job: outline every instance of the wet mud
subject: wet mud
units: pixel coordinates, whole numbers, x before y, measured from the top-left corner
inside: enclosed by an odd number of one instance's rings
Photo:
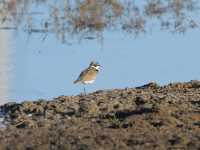
[[[23,150],[68,149],[126,149],[155,149],[159,150],[172,149],[184,149],[182,148],[200,149],[200,81],[192,80],[193,81],[182,83],[170,83],[169,85],[161,87],[156,83],[150,83],[141,87],[120,89],[102,90],[89,94],[81,94],[77,96],[66,96],[62,95],[52,101],[42,100],[31,102],[25,101],[20,104],[13,102],[8,103],[0,107],[0,110],[5,112],[4,117],[8,129],[4,131],[0,130],[0,150],[8,149]]]

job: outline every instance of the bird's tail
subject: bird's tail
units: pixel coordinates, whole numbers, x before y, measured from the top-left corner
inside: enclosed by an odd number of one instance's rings
[[[74,84],[78,83],[77,79],[74,83]]]

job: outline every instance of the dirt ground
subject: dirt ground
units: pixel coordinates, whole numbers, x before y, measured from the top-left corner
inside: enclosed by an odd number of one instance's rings
[[[7,150],[11,149],[18,150],[39,150],[70,149],[74,150],[77,149],[81,150],[86,149],[102,150],[117,149],[155,149],[159,150],[172,149],[200,149],[200,81],[194,80],[184,83],[171,83],[163,88],[156,83],[150,83],[141,87],[120,89],[102,90],[89,94],[81,94],[77,96],[66,96],[62,95],[52,101],[42,100],[31,102],[25,101],[20,104],[11,102],[0,107],[0,110],[5,112],[5,121],[8,130],[0,131],[0,150]],[[32,117],[28,117],[31,113]]]

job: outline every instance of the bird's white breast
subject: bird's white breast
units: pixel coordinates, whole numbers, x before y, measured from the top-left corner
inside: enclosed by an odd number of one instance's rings
[[[82,83],[93,83],[95,81],[93,80],[89,81],[85,81]]]

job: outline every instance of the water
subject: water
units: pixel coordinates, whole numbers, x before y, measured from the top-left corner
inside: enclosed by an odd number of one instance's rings
[[[8,72],[12,70],[13,65],[10,62],[9,54],[13,53],[12,52],[12,49],[10,45],[11,42],[10,41],[9,32],[3,31],[5,30],[0,30],[0,104],[2,103],[6,103],[7,101],[8,95],[10,94],[9,90],[10,88],[9,83],[12,78],[12,75]]]
[[[4,122],[4,112],[2,111],[0,111],[0,130],[6,130],[7,128],[7,126]]]
[[[1,87],[1,102],[2,104],[8,101],[16,102],[20,103],[25,100],[30,101],[34,101],[40,99],[52,100],[55,97],[62,95],[77,95],[84,92],[82,83],[72,84],[78,77],[82,70],[86,69],[92,61],[98,61],[101,66],[104,66],[99,69],[99,75],[92,85],[92,92],[105,89],[110,89],[141,86],[150,82],[155,82],[162,86],[166,85],[172,82],[187,82],[193,79],[200,80],[200,72],[198,68],[200,52],[199,38],[200,32],[199,28],[193,29],[188,29],[185,36],[179,34],[174,36],[167,30],[160,30],[160,26],[155,26],[151,35],[149,31],[145,37],[141,34],[139,38],[134,39],[133,35],[125,35],[120,31],[114,32],[104,31],[104,41],[102,50],[97,38],[89,40],[84,38],[79,46],[77,37],[69,41],[73,44],[71,46],[65,45],[60,42],[56,43],[57,39],[52,35],[48,36],[43,43],[40,33],[34,33],[27,43],[27,35],[24,31],[19,32],[19,36],[17,38],[13,38],[13,30],[0,30],[1,34],[3,32],[8,36],[2,36],[3,40],[8,42],[1,50],[11,53],[3,56],[2,58],[8,60],[0,66],[12,66],[10,70],[6,70],[4,76],[6,80],[4,83],[3,90]],[[199,16],[195,14],[189,14],[195,20],[198,25],[200,25]],[[86,92],[89,93],[89,84],[86,84]],[[3,93],[8,93],[2,97]]]

